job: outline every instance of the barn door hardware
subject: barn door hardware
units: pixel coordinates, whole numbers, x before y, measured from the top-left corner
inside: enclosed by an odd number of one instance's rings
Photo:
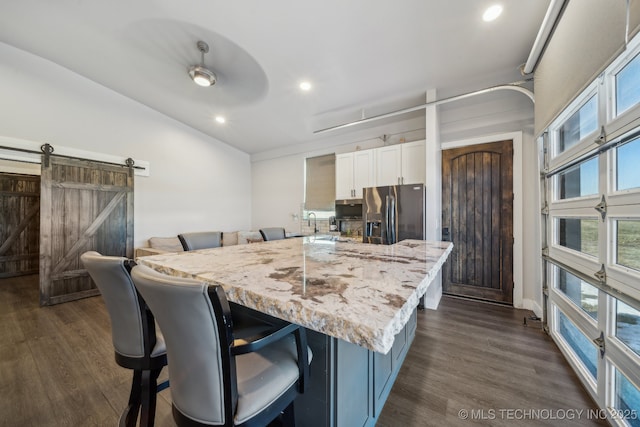
[[[599,212],[601,216],[603,221],[604,221],[607,213],[607,206],[606,201],[604,195],[603,195],[600,203],[593,208]]]
[[[592,340],[594,343],[598,348],[600,352],[600,357],[603,358],[605,353],[605,339],[602,330],[599,337]]]
[[[129,169],[129,173],[130,177],[133,177],[134,175],[134,169],[135,161],[131,158],[127,158],[125,162],[126,165]]]
[[[44,167],[49,167],[49,163],[50,155],[54,152],[54,148],[49,144],[45,142],[40,148],[44,155]]]

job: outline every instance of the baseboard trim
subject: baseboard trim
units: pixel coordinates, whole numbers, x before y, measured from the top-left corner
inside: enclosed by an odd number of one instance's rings
[[[522,300],[522,308],[530,310],[534,312],[536,316],[540,317],[541,319],[543,316],[543,311],[540,305],[534,300],[526,298]]]

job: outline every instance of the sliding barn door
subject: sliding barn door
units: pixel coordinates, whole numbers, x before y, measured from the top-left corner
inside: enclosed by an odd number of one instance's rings
[[[95,295],[99,293],[80,261],[80,255],[86,251],[94,250],[106,255],[131,257],[133,253],[133,173],[129,168],[89,161],[51,157],[43,158],[41,175],[40,298],[41,305],[50,305]]]
[[[0,173],[0,278],[10,277],[38,273],[39,255],[39,236],[40,176]]]

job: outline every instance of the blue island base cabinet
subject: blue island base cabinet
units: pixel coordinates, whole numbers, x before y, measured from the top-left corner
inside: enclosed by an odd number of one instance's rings
[[[311,366],[309,389],[295,400],[296,420],[298,424],[307,427],[339,427],[374,426],[380,414],[412,342],[415,336],[417,321],[417,313],[414,309],[413,314],[403,329],[396,335],[392,349],[386,354],[377,353],[354,344],[307,329],[309,345],[313,352],[313,360]]]

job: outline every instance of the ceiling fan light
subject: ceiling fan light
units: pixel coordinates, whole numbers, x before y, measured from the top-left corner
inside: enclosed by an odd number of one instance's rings
[[[212,84],[209,78],[206,76],[200,73],[196,73],[193,78],[193,80],[196,84],[200,86],[207,87],[211,86]]]
[[[206,68],[199,65],[193,66],[189,69],[189,74],[192,79],[196,84],[200,86],[205,87],[213,86],[216,82],[216,77],[214,73]]]

